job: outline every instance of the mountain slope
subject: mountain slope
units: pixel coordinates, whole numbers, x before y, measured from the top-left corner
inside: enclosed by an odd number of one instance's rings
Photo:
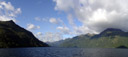
[[[23,28],[22,28],[14,23],[13,21],[0,21],[0,48],[6,48],[21,47],[47,47],[48,45],[47,44],[42,42],[35,38],[35,37],[32,33],[28,31]]]
[[[99,34],[92,37],[92,38],[96,38],[105,37],[115,36],[128,37],[128,33],[123,31],[119,29],[112,28],[108,28]]]
[[[82,35],[74,37],[68,41],[66,41],[61,44],[60,43],[60,47],[80,47],[85,48],[83,47],[88,48],[115,48],[120,46],[124,46],[128,47],[128,33],[123,31],[119,29],[111,28],[109,28],[105,30],[99,34],[90,36],[91,37],[87,37],[88,34],[84,35]]]

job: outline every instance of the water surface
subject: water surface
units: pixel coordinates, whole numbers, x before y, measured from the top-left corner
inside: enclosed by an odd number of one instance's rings
[[[42,47],[38,48],[7,48],[3,49],[5,48],[0,49],[0,57],[128,57],[128,49],[120,49],[106,48],[60,48],[46,47]]]

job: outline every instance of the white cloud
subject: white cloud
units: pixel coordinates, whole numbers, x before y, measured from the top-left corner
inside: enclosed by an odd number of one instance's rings
[[[34,18],[36,21],[47,22],[48,22],[52,24],[63,25],[64,25],[63,21],[59,18],[53,18],[55,17],[47,18],[49,17],[45,18],[36,17]]]
[[[45,18],[35,17],[35,20],[38,21],[47,22],[48,20],[48,18]]]
[[[62,27],[61,26],[57,27],[58,31],[59,29],[60,31],[61,32],[64,34],[71,34],[69,28],[67,27]]]
[[[8,3],[5,2],[0,2],[0,4],[4,6],[7,10],[14,10],[14,8],[9,1]]]
[[[9,2],[6,3],[5,1],[0,1],[0,21],[6,21],[11,20],[16,21],[16,19],[14,19],[18,16],[17,15],[21,13],[21,9],[19,8],[14,8],[14,6]]]
[[[57,18],[50,18],[49,21],[50,23],[57,24],[59,22],[55,19]]]
[[[49,19],[49,22],[53,24],[57,24],[64,25],[63,21],[59,18],[57,19],[58,18],[53,18],[53,17]]]
[[[40,32],[39,31],[36,35],[37,38],[40,38],[38,39],[44,42],[53,42],[58,41],[63,39],[63,37],[60,33],[56,33],[48,32],[44,34],[43,34]]]
[[[126,0],[52,0],[56,3],[55,10],[62,11],[66,12],[69,20],[69,22],[72,26],[73,23],[74,32],[79,33],[79,32],[84,33],[97,33],[102,31],[107,28],[116,28],[121,29],[125,31],[128,31],[128,26],[127,28],[128,22],[128,17],[127,19],[128,13],[128,1]],[[81,26],[76,26],[74,22],[74,19],[71,18],[75,17],[74,18],[76,17],[82,24]]]
[[[40,26],[36,26],[33,24],[27,24],[27,29],[29,30],[40,29]]]
[[[70,8],[74,7],[73,2],[72,4],[73,0],[52,0],[57,3],[55,9],[56,10],[61,10],[66,11],[70,10]]]
[[[36,32],[38,33],[34,34],[35,36],[40,38],[40,36],[41,38],[43,34],[41,33],[43,32]]]
[[[68,14],[67,19],[68,17],[69,24],[72,24],[70,25],[75,26],[74,20],[72,14]]]
[[[41,36],[43,34],[40,32],[38,32],[37,35]]]
[[[35,17],[36,22],[37,21],[41,21],[42,20],[38,17]]]

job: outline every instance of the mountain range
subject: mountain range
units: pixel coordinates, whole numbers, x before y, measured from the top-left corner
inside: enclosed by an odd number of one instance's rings
[[[48,47],[49,45],[45,43],[40,41],[29,31],[21,27],[16,24],[11,20],[12,21],[0,21],[0,48],[9,48],[24,47]]]
[[[119,29],[113,28],[108,28],[106,29],[100,33],[98,34],[89,34],[88,32],[88,34],[76,36],[70,39],[62,40],[64,41],[60,43],[59,41],[59,45],[56,46],[63,47],[71,47],[86,48],[115,48],[128,47],[128,32],[125,32]]]
[[[125,32],[119,29],[113,28],[108,28],[101,32],[102,33],[96,34],[90,34],[90,33],[77,36],[76,36],[72,38],[68,38],[64,40],[59,41],[52,43],[50,43],[47,44],[39,40],[29,31],[21,27],[11,20],[12,21],[0,21],[0,48],[10,48],[25,47],[49,47],[49,45],[48,44],[52,45],[50,46],[61,47],[69,47],[84,48],[127,48],[128,46],[128,32]]]

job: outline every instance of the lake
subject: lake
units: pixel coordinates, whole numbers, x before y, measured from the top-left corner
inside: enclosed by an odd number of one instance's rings
[[[61,48],[47,47],[38,47],[40,48],[34,47],[36,48],[1,48],[0,51],[0,57],[128,57],[128,49],[121,49],[107,48]]]

